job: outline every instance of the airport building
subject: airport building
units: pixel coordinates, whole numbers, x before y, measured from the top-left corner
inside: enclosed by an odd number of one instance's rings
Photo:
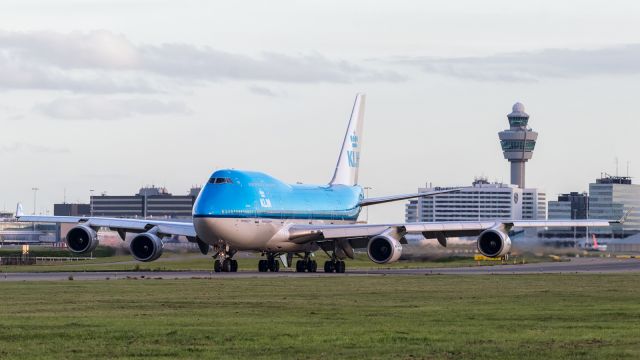
[[[72,203],[61,203],[59,204],[54,204],[54,216],[90,216],[90,204]]]
[[[484,178],[474,179],[472,186],[452,187],[431,187],[419,188],[418,192],[426,192],[450,189],[460,189],[460,192],[447,193],[410,200],[405,209],[405,221],[410,222],[470,221],[477,220],[506,219],[546,219],[546,194],[535,189],[527,189],[523,190],[513,185],[498,183],[490,183]]]
[[[115,217],[144,218],[160,218],[183,219],[190,219],[192,215],[192,207],[201,188],[193,187],[187,195],[174,195],[168,192],[164,187],[151,187],[143,187],[137,194],[129,196],[112,196],[108,195],[90,196],[89,213],[94,216]]]
[[[572,193],[562,194],[558,196],[557,200],[548,202],[548,219],[553,220],[578,219],[587,219],[589,203],[589,197],[587,193],[570,192]],[[586,227],[568,227],[564,228],[555,228],[540,232],[540,236],[547,238],[584,238],[586,235]]]
[[[631,178],[626,176],[613,176],[603,173],[600,178],[589,184],[589,193],[572,192],[558,196],[558,201],[549,201],[549,219],[599,219],[614,220],[622,218],[626,212],[630,212],[624,224],[615,224],[605,228],[588,228],[583,227],[555,228],[541,232],[540,236],[546,238],[585,238],[587,230],[599,238],[623,238],[640,233],[640,185],[633,184]]]
[[[547,218],[547,201],[545,192],[538,189],[525,187],[525,163],[531,159],[537,141],[538,133],[528,128],[529,115],[525,112],[524,107],[521,103],[515,103],[512,108],[512,112],[507,115],[510,128],[498,133],[504,157],[511,163],[511,184],[490,183],[485,179],[481,178],[474,181],[471,186],[455,187],[427,187],[418,189],[423,192],[457,188],[461,191],[454,193],[450,193],[412,200],[406,205],[405,218],[407,222],[462,221],[496,219],[522,219],[543,220]],[[529,236],[536,235],[528,232]],[[532,228],[532,232],[538,231]]]
[[[59,232],[59,227],[57,224],[45,223],[35,223],[17,222],[13,213],[7,212],[0,212],[0,245],[38,243],[48,243],[60,241]]]
[[[624,224],[614,224],[608,228],[598,228],[590,229],[590,233],[593,233],[600,237],[608,238],[621,238],[640,233],[640,185],[633,184],[631,178],[627,176],[612,176],[604,173],[599,179],[589,185],[588,217],[594,219],[606,219],[613,220],[622,218],[626,212],[630,212]]]

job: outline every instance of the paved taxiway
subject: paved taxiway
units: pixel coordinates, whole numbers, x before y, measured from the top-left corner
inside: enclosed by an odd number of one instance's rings
[[[208,271],[184,271],[168,272],[164,271],[154,272],[147,271],[129,272],[115,272],[111,271],[97,272],[0,273],[0,281],[52,281],[67,280],[71,277],[75,280],[111,280],[131,278],[144,279],[181,279],[204,278],[239,278],[262,277],[310,277],[333,276],[372,276],[395,275],[476,275],[505,274],[529,274],[552,273],[558,274],[585,273],[621,273],[640,272],[640,259],[594,258],[578,258],[570,261],[516,265],[501,265],[451,268],[394,269],[368,270],[348,270],[346,274],[305,273],[297,273],[289,270],[276,273],[243,272],[233,273],[216,273]]]

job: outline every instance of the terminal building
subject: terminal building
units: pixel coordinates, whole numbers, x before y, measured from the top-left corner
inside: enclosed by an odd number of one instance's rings
[[[56,242],[60,240],[58,224],[44,223],[35,223],[17,222],[13,213],[7,212],[0,212],[0,246],[14,244],[45,243],[49,243]]]
[[[626,212],[631,211],[623,224],[614,224],[608,228],[598,228],[590,229],[590,233],[593,233],[600,237],[621,238],[636,234],[640,232],[640,185],[633,184],[630,177],[626,176],[613,176],[605,174],[594,183],[589,184],[589,198],[588,217],[594,219],[606,219],[613,220],[622,218]]]
[[[419,188],[418,192],[426,192],[451,189],[457,189],[461,191],[419,198],[409,201],[405,209],[405,221],[410,222],[472,221],[477,220],[508,219],[546,219],[546,194],[534,189],[521,189],[514,185],[498,183],[490,183],[484,178],[479,178],[474,180],[471,186],[451,187],[431,187]]]
[[[193,205],[201,188],[196,187],[192,188],[187,195],[174,195],[170,193],[164,187],[143,187],[137,194],[128,196],[112,196],[108,195],[90,196],[89,213],[93,216],[137,218],[156,218],[179,219],[191,219]]]
[[[551,220],[578,219],[587,219],[588,215],[589,197],[587,193],[570,192],[572,193],[562,194],[558,196],[557,200],[548,202],[548,218]],[[545,231],[540,232],[540,237],[551,238],[584,238],[586,235],[586,227],[568,227],[566,228],[555,228]]]
[[[577,238],[582,239],[587,236],[587,230],[590,234],[594,234],[599,238],[623,238],[640,233],[640,185],[634,184],[629,176],[613,176],[603,173],[600,178],[589,184],[589,193],[583,193],[574,192],[560,195],[557,201],[549,201],[549,219],[600,219],[613,220],[622,218],[629,210],[630,212],[623,224],[613,224],[609,227],[603,228],[592,228],[588,229],[584,227],[568,228],[556,228],[539,233],[541,237],[550,238]]]

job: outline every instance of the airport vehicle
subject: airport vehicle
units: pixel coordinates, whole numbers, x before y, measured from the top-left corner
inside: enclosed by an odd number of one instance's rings
[[[513,227],[588,226],[608,226],[610,221],[602,220],[533,221],[515,220],[382,224],[357,224],[362,207],[423,196],[445,196],[450,190],[372,198],[366,198],[358,180],[364,118],[365,94],[357,94],[332,180],[326,185],[287,184],[264,173],[229,169],[215,171],[201,190],[194,205],[192,223],[138,219],[103,218],[99,217],[69,217],[24,215],[18,210],[18,221],[69,223],[78,224],[66,234],[66,243],[71,251],[81,253],[91,251],[98,245],[97,230],[104,227],[117,231],[124,241],[126,233],[137,233],[130,243],[131,254],[139,261],[152,261],[161,257],[164,237],[181,235],[198,244],[202,253],[206,254],[213,248],[215,258],[214,267],[216,271],[237,272],[237,261],[232,258],[238,250],[260,251],[265,258],[259,261],[258,271],[279,271],[280,261],[287,266],[297,255],[296,271],[316,272],[318,265],[311,254],[321,249],[328,254],[330,259],[324,263],[324,272],[345,272],[345,258],[354,258],[354,248],[366,249],[369,259],[378,264],[392,263],[401,257],[406,234],[421,234],[426,238],[436,238],[442,246],[446,246],[447,237],[477,236],[477,249],[486,257],[500,257],[510,252],[512,243],[508,233]]]

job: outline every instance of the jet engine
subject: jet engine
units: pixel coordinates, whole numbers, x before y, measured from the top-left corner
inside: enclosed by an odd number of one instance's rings
[[[478,236],[477,243],[477,248],[481,254],[487,257],[500,257],[509,253],[511,246],[511,240],[507,234],[501,231],[494,229],[487,229]]]
[[[154,261],[162,255],[163,245],[162,240],[155,234],[147,232],[136,235],[130,242],[130,250],[132,255],[136,260],[144,262]]]
[[[383,264],[397,261],[400,257],[402,253],[402,246],[397,239],[385,233],[373,237],[369,240],[367,248],[367,254],[372,261],[379,264]]]
[[[70,229],[65,238],[67,246],[70,251],[74,253],[87,253],[93,251],[98,246],[98,242],[97,235],[96,231],[90,227],[85,225],[78,225]]]

